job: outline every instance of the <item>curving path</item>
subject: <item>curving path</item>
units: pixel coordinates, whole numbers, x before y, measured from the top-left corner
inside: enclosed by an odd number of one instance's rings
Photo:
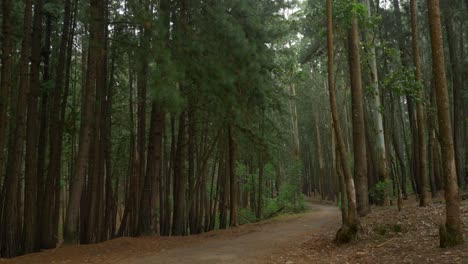
[[[209,237],[197,242],[181,247],[158,253],[154,255],[137,258],[131,260],[127,259],[118,263],[139,264],[193,264],[197,263],[210,264],[220,264],[227,263],[231,264],[242,263],[262,263],[269,254],[275,252],[275,248],[288,245],[301,239],[301,238],[326,224],[340,219],[340,211],[335,207],[312,204],[308,204],[310,210],[306,213],[283,220],[275,221],[259,225],[251,232],[233,237]]]

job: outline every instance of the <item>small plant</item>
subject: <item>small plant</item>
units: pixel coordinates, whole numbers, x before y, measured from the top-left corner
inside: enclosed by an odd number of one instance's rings
[[[404,232],[404,228],[399,224],[396,224],[392,225],[385,225],[379,226],[374,229],[376,233],[382,236],[390,235],[390,233],[400,233]]]
[[[378,205],[382,205],[384,204],[385,194],[390,195],[391,191],[392,181],[379,181],[376,185],[371,188],[370,188],[369,192],[370,200],[374,203]]]

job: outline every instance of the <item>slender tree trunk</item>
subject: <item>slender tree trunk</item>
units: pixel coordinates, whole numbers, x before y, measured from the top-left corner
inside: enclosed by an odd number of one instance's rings
[[[357,208],[360,216],[366,216],[370,211],[368,196],[367,162],[364,115],[363,102],[363,96],[361,74],[359,35],[359,31],[357,17],[353,18],[352,26],[348,34],[349,64],[351,83],[352,114],[353,132],[354,168],[356,183]]]
[[[423,101],[425,97],[424,94],[424,90],[420,90],[418,93],[419,100],[416,105],[418,132],[418,137],[419,153],[419,178],[420,201],[419,205],[423,207],[427,206],[429,198],[427,194],[426,188],[427,184],[427,166],[426,162],[427,158],[427,145],[425,137],[425,123],[426,123],[424,111]],[[419,46],[419,36],[417,14],[417,5],[416,0],[410,0],[411,20],[412,38],[413,61],[415,68],[415,73],[416,81],[421,82],[421,66]]]
[[[103,20],[101,16],[103,2],[96,0],[90,1],[89,12],[91,16],[89,45],[87,74],[82,109],[78,153],[76,159],[71,186],[69,203],[67,207],[67,212],[64,230],[64,239],[66,243],[75,243],[79,241],[79,228],[80,202],[88,165],[88,160],[93,130],[92,125],[94,121],[94,104],[96,96],[96,78],[97,60],[101,43],[100,42],[99,31],[104,27],[102,26]]]
[[[37,208],[36,204],[38,191],[37,184],[38,184],[37,171],[38,158],[37,145],[38,141],[37,132],[39,128],[38,101],[40,94],[40,73],[41,55],[42,21],[42,14],[43,0],[37,0],[34,6],[34,15],[32,41],[32,45],[30,73],[30,84],[28,96],[28,103],[26,141],[25,170],[25,198],[24,203],[25,207],[24,214],[24,250],[26,254],[37,250],[36,238],[37,234]]]
[[[12,0],[2,0],[2,38],[2,54],[1,59],[2,67],[1,72],[0,95],[0,208],[2,208],[2,196],[4,155],[5,154],[4,150],[6,139],[6,130],[8,126],[8,120],[7,116],[9,95],[11,83],[12,61],[12,19],[11,15],[12,11]],[[0,226],[0,233],[3,233],[3,230]],[[0,209],[0,219],[2,210]]]
[[[104,138],[103,141],[105,169],[105,209],[103,226],[101,235],[103,240],[105,240],[113,238],[115,234],[115,226],[114,222],[116,211],[115,203],[119,193],[114,191],[113,182],[114,178],[112,168],[112,125],[111,119],[112,113],[112,105],[113,91],[115,80],[115,74],[117,51],[117,46],[114,42],[111,47],[110,74],[105,103],[103,107],[103,115],[105,119],[103,126],[103,134]],[[117,177],[115,185],[117,187],[119,178]],[[106,14],[106,22],[108,19],[108,14]],[[114,34],[120,34],[119,30]]]
[[[107,38],[106,36],[107,32],[106,11],[107,7],[105,1],[101,1],[98,6],[98,16],[96,40],[96,44],[98,48],[96,54],[96,94],[93,106],[94,121],[92,125],[93,130],[92,135],[89,160],[88,179],[88,206],[87,211],[88,215],[86,221],[87,228],[86,237],[86,243],[94,243],[99,242],[101,231],[100,229],[102,220],[104,197],[101,195],[104,194],[104,144],[106,117],[102,114],[105,110],[105,103],[107,92]]]
[[[29,77],[28,72],[31,38],[29,32],[31,32],[32,12],[32,0],[26,0],[24,12],[24,17],[23,32],[25,32],[22,43],[19,75],[20,73],[19,89],[17,95],[17,103],[16,101],[14,116],[9,120],[12,120],[12,135],[16,135],[10,138],[8,149],[8,159],[3,189],[4,195],[2,208],[2,212],[0,242],[0,255],[7,258],[16,256],[20,253],[19,240],[21,228],[17,218],[20,209],[18,195],[22,192],[19,188],[22,168],[23,149],[26,131],[26,121],[25,117],[27,108],[27,97],[29,90]]]
[[[189,94],[188,103],[188,114],[187,112],[188,120],[187,138],[188,150],[187,156],[188,160],[188,181],[189,185],[188,199],[189,203],[188,206],[189,214],[188,219],[190,231],[190,234],[194,234],[196,229],[196,207],[195,203],[196,195],[195,157],[195,117],[193,101],[193,96]]]
[[[463,87],[464,89],[462,63],[460,62],[461,55],[459,41],[459,34],[456,29],[455,17],[457,17],[455,13],[460,9],[457,1],[444,1],[447,2],[444,7],[445,21],[449,50],[451,71],[452,73],[453,95],[453,134],[455,153],[455,158],[457,174],[458,185],[462,187],[465,173],[464,153],[463,126],[463,103]]]
[[[440,246],[445,247],[461,244],[464,242],[462,222],[460,216],[460,200],[457,182],[453,137],[451,125],[450,110],[447,81],[445,69],[445,65],[443,41],[440,15],[439,0],[427,0],[429,21],[431,40],[433,72],[435,84],[437,107],[439,121],[440,139],[442,150],[443,167],[445,178],[446,223],[440,227]]]
[[[237,145],[234,133],[232,126],[229,126],[228,130],[229,142],[229,165],[230,187],[230,226],[238,226],[238,182],[236,172],[236,167]]]
[[[332,0],[327,0],[327,29],[328,65],[328,79],[330,106],[332,114],[333,126],[337,142],[337,145],[343,170],[348,202],[348,211],[346,223],[338,232],[337,236],[337,240],[343,242],[350,242],[345,239],[339,239],[340,236],[354,238],[360,227],[359,219],[357,214],[356,191],[354,185],[354,180],[351,173],[351,169],[348,162],[348,155],[346,150],[343,136],[339,120],[335,91],[334,68],[334,54],[333,29]],[[339,234],[345,233],[348,228],[354,235],[348,236]]]
[[[264,164],[263,155],[264,155],[261,151],[259,154],[259,164],[258,185],[258,194],[256,210],[256,215],[257,219],[261,219],[262,215],[263,199],[263,191],[264,171]],[[255,207],[255,194],[254,192],[252,196],[251,204]],[[251,185],[255,186],[253,179]]]
[[[316,112],[315,120],[314,120],[316,131],[316,145],[319,164],[319,175],[318,173],[319,181],[319,188],[322,201],[325,197],[323,196],[325,195],[324,190],[323,184],[326,177],[326,172],[324,156],[322,147],[320,130],[318,122],[319,122],[318,116],[318,112]]]
[[[150,234],[156,232],[157,216],[156,210],[159,206],[159,191],[161,173],[162,155],[162,135],[165,122],[165,115],[157,106],[155,102],[153,103],[151,115],[150,130],[148,142],[148,163],[144,188],[144,192],[142,200],[142,219],[141,234]],[[158,197],[158,199],[154,199],[153,196]]]
[[[411,148],[406,143],[406,151],[408,154],[410,174],[412,184],[415,191],[418,195],[420,194],[419,185],[419,178],[420,180],[419,171],[419,156],[417,123],[417,119],[415,114],[414,105],[414,100],[408,95],[406,95],[407,104],[410,126]],[[402,32],[398,34],[398,46],[399,46],[401,62],[403,67],[408,67],[410,63],[409,56],[406,48],[407,44],[405,40],[405,36]],[[396,21],[397,28],[403,28],[403,25],[401,16],[399,0],[393,0],[393,4]]]
[[[388,165],[383,121],[382,106],[379,85],[379,80],[377,66],[377,57],[375,48],[371,42],[369,63],[371,75],[372,91],[370,101],[372,117],[374,125],[375,126],[373,131],[376,139],[375,144],[372,148],[375,154],[377,167],[377,172],[379,180],[386,182],[386,186],[390,184],[390,177]],[[385,188],[384,199],[384,205],[390,205],[390,199],[389,188]],[[368,11],[368,17],[371,18],[371,6],[369,0],[365,0]],[[368,31],[366,35],[367,41],[372,41],[372,37]]]
[[[174,199],[173,218],[172,235],[178,236],[185,235],[185,207],[186,203],[185,199],[186,187],[186,174],[185,170],[186,144],[186,112],[181,112],[179,120],[179,127],[177,143],[177,151],[175,155],[174,174]]]

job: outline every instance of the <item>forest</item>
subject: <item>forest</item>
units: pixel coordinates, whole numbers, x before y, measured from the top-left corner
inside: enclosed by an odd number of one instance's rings
[[[337,221],[329,241],[339,245],[354,243],[366,235],[367,218],[384,211],[394,215],[403,214],[406,206],[416,213],[439,206],[440,216],[432,228],[432,241],[442,248],[458,248],[468,237],[468,149],[468,0],[66,0],[2,0],[0,11],[1,30],[0,137],[0,258],[8,259],[27,254],[79,244],[94,244],[126,237],[182,237],[229,229],[242,230],[243,226],[285,215],[306,214],[315,201],[333,204],[337,211],[329,220]]]

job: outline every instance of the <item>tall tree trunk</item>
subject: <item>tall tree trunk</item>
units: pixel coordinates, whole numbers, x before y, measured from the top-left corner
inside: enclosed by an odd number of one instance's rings
[[[427,206],[429,201],[426,189],[427,183],[427,166],[426,162],[427,158],[427,142],[425,138],[425,123],[426,123],[424,111],[423,101],[425,97],[424,94],[424,90],[423,89],[418,92],[419,99],[416,106],[417,118],[418,133],[418,137],[419,173],[419,184],[420,200],[419,205],[423,207]],[[413,61],[415,68],[415,77],[417,82],[421,82],[421,66],[419,44],[419,30],[418,32],[417,5],[416,0],[410,0],[411,20],[412,38]]]
[[[165,115],[158,107],[155,102],[153,102],[151,114],[150,129],[148,141],[148,164],[146,173],[146,177],[144,185],[144,191],[142,201],[142,217],[141,234],[151,234],[157,232],[156,223],[157,225],[157,214],[156,210],[159,206],[159,188],[161,180],[162,148],[162,135],[165,124]],[[157,199],[153,199],[154,195]]]
[[[377,57],[375,48],[371,42],[369,50],[370,54],[369,60],[371,76],[372,90],[370,101],[372,117],[374,126],[373,130],[375,139],[375,145],[371,148],[375,154],[377,169],[378,177],[380,181],[384,181],[386,186],[390,184],[390,177],[388,165],[386,145],[385,144],[385,138],[383,120],[383,115],[381,110],[382,106],[379,85],[379,80],[377,66]],[[390,205],[390,197],[389,188],[385,188],[384,199],[384,205]],[[365,0],[367,6],[368,14],[369,19],[371,16],[371,6],[369,0]],[[367,41],[372,41],[372,37],[369,31],[365,35]]]
[[[196,188],[197,182],[195,174],[195,122],[195,117],[193,101],[193,96],[189,94],[188,103],[188,114],[187,112],[188,120],[187,138],[188,151],[187,155],[188,171],[188,191],[188,209],[189,213],[188,218],[190,234],[194,234],[196,229],[196,207],[195,203],[196,197]]]
[[[38,183],[37,172],[38,158],[37,145],[38,141],[37,132],[39,127],[38,118],[38,100],[41,92],[40,85],[41,44],[42,32],[42,14],[43,0],[37,0],[34,6],[34,14],[30,71],[30,84],[28,96],[28,103],[26,141],[25,170],[25,194],[24,203],[25,207],[24,214],[24,250],[26,254],[37,250],[36,236],[37,232],[37,208],[36,204],[38,191],[37,185]]]
[[[230,187],[230,226],[238,226],[238,182],[236,172],[236,167],[237,145],[234,133],[232,126],[229,126],[228,130],[229,144],[229,165]]]
[[[408,95],[406,95],[408,114],[409,116],[411,141],[411,147],[407,145],[406,151],[409,155],[408,154],[411,181],[412,183],[416,182],[417,183],[414,187],[416,193],[420,195],[419,188],[419,178],[420,180],[419,171],[419,155],[417,127],[417,118],[415,114],[414,105],[414,100]],[[401,62],[403,67],[409,67],[410,61],[407,48],[406,50],[407,45],[403,31],[398,34],[398,46],[399,46]],[[403,28],[403,25],[401,16],[399,0],[393,0],[394,13],[396,18],[396,22],[397,28]]]
[[[322,147],[320,130],[318,122],[319,122],[318,116],[318,112],[316,111],[315,119],[314,119],[316,134],[316,143],[317,153],[319,165],[319,172],[318,176],[319,180],[319,189],[322,201],[325,197],[323,196],[325,195],[323,186],[325,178],[326,178],[326,172],[324,156]]]
[[[328,59],[328,81],[330,105],[332,116],[334,132],[336,137],[339,153],[345,180],[348,203],[348,211],[346,223],[337,233],[337,240],[343,242],[350,242],[339,238],[340,236],[345,237],[354,238],[360,227],[360,222],[357,213],[356,191],[354,185],[354,181],[349,164],[347,161],[348,157],[340,124],[339,119],[335,90],[334,69],[334,54],[333,31],[333,23],[332,0],[327,0],[327,37]],[[351,236],[342,233],[347,233],[351,231]]]
[[[19,89],[17,95],[17,101],[15,107],[14,116],[9,119],[12,121],[12,135],[16,135],[10,138],[8,149],[8,159],[3,189],[4,196],[3,200],[2,211],[0,242],[0,255],[7,258],[16,256],[20,253],[19,240],[21,229],[20,223],[18,221],[17,217],[19,213],[19,203],[18,194],[22,192],[19,189],[22,167],[23,149],[26,131],[26,122],[25,118],[27,107],[27,98],[29,87],[29,79],[28,72],[31,38],[30,31],[31,33],[32,11],[32,0],[25,0],[23,32],[25,32],[22,43],[19,75],[20,73]]]
[[[453,97],[453,134],[455,153],[455,158],[457,174],[458,185],[462,187],[465,173],[464,153],[463,126],[463,104],[463,90],[464,86],[463,79],[463,70],[462,68],[459,35],[461,31],[457,32],[456,27],[455,18],[457,17],[455,13],[459,10],[458,1],[445,1],[444,9],[445,21],[449,50],[451,71],[452,73]]]
[[[256,215],[257,219],[261,219],[262,215],[263,199],[263,191],[264,171],[264,156],[263,152],[259,152],[259,163],[258,190],[258,194],[256,210]],[[251,201],[253,208],[255,208],[255,192],[253,192]],[[254,181],[252,178],[252,186],[255,186]],[[252,171],[253,170],[253,166],[251,166]]]
[[[55,247],[58,239],[54,234],[54,228],[58,228],[54,225],[53,212],[54,208],[59,206],[59,204],[54,204],[55,196],[60,194],[48,191],[45,186],[53,186],[60,180],[61,170],[61,165],[63,129],[64,119],[68,96],[71,62],[72,55],[74,30],[71,29],[71,0],[66,0],[65,5],[64,22],[62,28],[62,34],[60,43],[56,73],[55,87],[51,94],[52,100],[49,128],[49,155],[49,166],[45,182],[40,191],[45,199],[38,200],[39,208],[41,208],[40,217],[41,232],[39,244],[41,248],[49,249]],[[75,18],[78,3],[75,0],[74,7]],[[76,23],[76,17],[75,19],[74,26]],[[66,91],[61,91],[65,88]]]
[[[79,241],[79,228],[80,202],[88,165],[88,159],[93,131],[94,115],[94,106],[96,95],[96,83],[97,61],[99,54],[99,50],[102,49],[100,41],[100,31],[103,27],[103,22],[102,11],[103,5],[102,1],[96,0],[90,0],[89,12],[91,17],[90,22],[90,32],[87,67],[86,82],[82,107],[79,141],[78,153],[76,158],[70,192],[70,199],[68,204],[65,224],[64,229],[64,239],[66,243],[75,243]]]
[[[463,235],[463,229],[460,216],[459,191],[457,181],[453,137],[451,125],[450,110],[447,81],[445,67],[445,63],[443,42],[439,4],[439,0],[427,0],[432,52],[432,62],[435,85],[437,108],[439,121],[440,139],[442,150],[443,167],[445,178],[446,223],[440,227],[440,246],[445,247],[462,244],[464,240]]]
[[[48,89],[42,89],[41,94],[40,119],[37,156],[37,184],[38,186],[37,197],[45,197],[44,193],[46,186],[45,187],[46,180],[45,176],[46,170],[46,158],[48,138],[49,118],[49,93]],[[46,24],[45,45],[43,55],[44,68],[43,71],[43,80],[45,84],[50,80],[50,63],[51,45],[52,23],[52,18],[50,14],[47,14]],[[37,244],[42,237],[41,232],[46,228],[42,223],[41,217],[42,217],[44,208],[42,203],[44,200],[40,199],[36,201],[36,205],[39,209],[37,215],[37,225],[42,227],[44,227],[37,231],[38,236]]]
[[[92,131],[91,145],[89,157],[88,182],[88,196],[87,194],[88,203],[86,224],[87,226],[85,243],[94,243],[99,242],[100,234],[100,224],[102,221],[104,197],[102,195],[104,192],[104,142],[106,117],[102,115],[105,110],[105,103],[107,92],[107,32],[106,11],[107,7],[105,1],[101,1],[98,6],[98,18],[96,40],[96,44],[98,47],[96,55],[96,94],[93,106],[94,118],[92,126]]]
[[[104,138],[103,141],[105,169],[105,209],[103,226],[102,231],[102,240],[105,240],[113,238],[115,234],[115,220],[117,207],[116,206],[116,202],[118,198],[118,192],[114,192],[113,181],[114,180],[112,168],[112,125],[111,117],[112,115],[112,105],[113,91],[115,80],[115,74],[117,51],[117,45],[113,42],[111,49],[111,54],[109,78],[105,103],[103,110],[103,115],[105,119],[103,126],[103,134]],[[117,177],[115,186],[118,186],[118,177]],[[108,19],[108,12],[106,12],[106,22]]]
[[[12,7],[12,0],[4,0],[2,3],[2,38],[2,54],[1,59],[2,67],[1,72],[0,95],[0,207],[1,209],[2,203],[3,170],[4,162],[4,150],[6,139],[6,130],[8,126],[8,120],[7,116],[9,95],[11,83],[12,61],[12,19],[11,15]],[[0,233],[4,232],[0,226]],[[2,210],[0,209],[0,219]]]
[[[150,29],[145,26],[140,27],[140,45],[137,52],[139,60],[138,59],[137,82],[138,107],[137,130],[137,139],[136,143],[137,159],[138,162],[134,181],[135,185],[134,187],[133,210],[132,209],[133,214],[130,229],[131,236],[139,235],[140,229],[140,219],[141,199],[142,197],[146,173],[146,108],[147,94],[148,72],[149,63],[147,54],[145,53],[149,51],[150,39]],[[139,3],[144,6],[145,12],[147,11],[146,2],[145,4]]]
[[[185,208],[186,200],[185,202],[186,184],[185,160],[186,152],[186,112],[181,112],[179,120],[179,127],[177,143],[177,152],[175,153],[174,176],[174,201],[173,216],[172,235],[178,236],[185,235]]]
[[[353,18],[352,26],[348,33],[348,38],[349,66],[351,82],[352,115],[353,133],[354,169],[356,184],[357,208],[360,216],[366,216],[370,211],[368,196],[367,162],[366,142],[365,133],[364,113],[363,104],[363,96],[361,75],[360,54],[360,50],[359,31],[357,17]]]

